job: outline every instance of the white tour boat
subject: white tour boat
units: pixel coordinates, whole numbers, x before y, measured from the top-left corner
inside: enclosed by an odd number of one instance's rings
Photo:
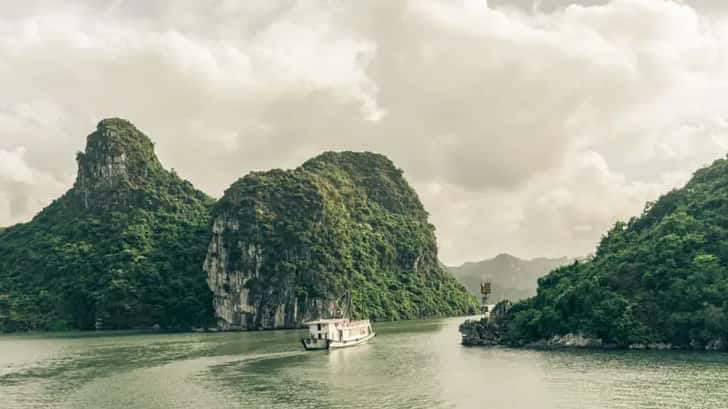
[[[357,345],[368,341],[376,335],[372,328],[369,320],[362,320],[354,321],[344,318],[336,318],[334,319],[322,319],[305,323],[309,328],[310,333],[308,337],[302,339],[301,342],[306,350],[324,350],[347,347]]]

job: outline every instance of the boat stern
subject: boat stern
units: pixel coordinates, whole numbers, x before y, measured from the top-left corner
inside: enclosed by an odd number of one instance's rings
[[[301,342],[305,350],[325,350],[329,349],[329,344],[328,340],[324,339],[320,339],[307,337],[301,339]]]

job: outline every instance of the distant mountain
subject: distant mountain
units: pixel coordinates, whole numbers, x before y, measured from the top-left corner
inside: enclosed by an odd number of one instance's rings
[[[558,267],[569,264],[574,260],[566,257],[556,258],[545,258],[523,259],[507,254],[501,254],[493,258],[477,262],[469,262],[457,267],[446,267],[449,272],[465,285],[470,292],[480,298],[480,283],[484,281],[492,282],[492,292],[489,300],[495,302],[506,299],[515,301],[536,295],[537,283],[538,279]]]
[[[150,327],[157,323],[163,327],[186,328],[205,325],[213,321],[212,300],[202,267],[209,238],[210,209],[214,201],[171,171],[165,170],[155,155],[153,142],[128,121],[114,118],[102,120],[88,137],[85,151],[77,154],[78,174],[74,186],[28,222],[0,230],[0,331],[86,329],[101,325],[105,328]]]

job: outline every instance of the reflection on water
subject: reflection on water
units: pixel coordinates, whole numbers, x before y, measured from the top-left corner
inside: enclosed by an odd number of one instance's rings
[[[0,337],[0,408],[127,408],[330,408],[535,408],[539,409],[654,408],[727,408],[728,355],[707,353],[564,351],[550,352],[460,347],[457,326],[462,319],[443,320],[378,324],[376,341],[362,346],[328,352],[303,352],[299,347],[300,331],[207,334],[70,336],[60,337],[20,336]]]

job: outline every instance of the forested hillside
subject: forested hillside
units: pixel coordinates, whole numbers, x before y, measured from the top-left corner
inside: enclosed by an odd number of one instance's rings
[[[150,327],[156,324],[166,328],[186,328],[205,325],[213,321],[211,294],[206,285],[202,266],[209,237],[210,208],[213,200],[173,173],[165,170],[155,156],[153,143],[130,123],[120,119],[107,119],[100,122],[95,132],[88,136],[86,150],[78,154],[78,176],[73,187],[27,223],[15,225],[0,233],[0,331],[30,330]]]
[[[537,296],[515,304],[501,322],[502,342],[519,345],[567,334],[578,334],[592,339],[597,343],[624,347],[629,346],[659,345],[686,348],[726,349],[728,333],[728,206],[728,161],[720,158],[710,166],[696,172],[685,187],[667,193],[655,202],[647,204],[642,214],[625,222],[619,222],[603,237],[593,259],[559,268],[540,280]]]
[[[150,139],[126,120],[106,118],[88,138],[85,150],[77,155],[78,175],[72,188],[28,222],[0,230],[0,331],[159,327],[181,329],[209,326],[217,319],[222,328],[250,329],[299,326],[306,319],[343,313],[375,319],[400,319],[463,314],[476,310],[476,300],[438,264],[434,228],[416,194],[389,159],[372,153],[324,153],[292,171],[253,172],[234,183],[218,203],[160,165]]]
[[[342,312],[378,320],[408,319],[436,316],[463,315],[475,310],[477,304],[473,296],[439,265],[434,228],[428,221],[428,216],[417,195],[390,160],[379,154],[348,152],[327,152],[290,171],[276,170],[249,174],[232,185],[214,208],[214,235],[205,265],[214,292],[217,316],[222,327],[259,328],[295,327],[307,319],[332,316]]]

